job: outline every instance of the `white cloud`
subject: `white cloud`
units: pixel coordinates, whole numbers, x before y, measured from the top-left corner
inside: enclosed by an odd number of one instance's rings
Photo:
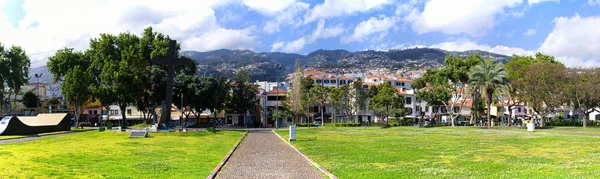
[[[388,29],[393,28],[398,20],[394,17],[390,17],[382,16],[379,18],[371,17],[370,19],[361,22],[356,26],[352,35],[348,36],[342,38],[342,43],[349,43],[357,41],[361,42],[367,37],[372,34],[381,32],[385,35],[378,37],[383,38],[387,33]]]
[[[28,54],[37,54],[30,56],[33,67],[44,65],[47,57],[53,55],[55,50],[67,47],[83,50],[89,48],[89,39],[97,37],[101,33],[108,33],[115,34],[128,31],[139,35],[146,26],[153,26],[156,31],[165,33],[182,43],[182,50],[212,50],[222,48],[251,48],[257,43],[256,38],[252,33],[255,28],[235,29],[228,29],[223,27],[217,22],[214,9],[231,3],[238,0],[207,0],[190,2],[182,0],[166,1],[157,0],[137,1],[127,1],[107,0],[103,1],[87,0],[66,0],[60,1],[26,0],[22,6],[26,16],[19,22],[18,27],[14,27],[4,18],[5,14],[0,13],[0,40],[6,45],[19,45],[26,49]]]
[[[555,25],[551,33],[548,35],[539,49],[539,51],[555,56],[568,66],[577,66],[581,64],[600,64],[600,31],[597,30],[600,25],[600,16],[582,18],[577,13],[574,17],[559,17],[554,20]]]
[[[299,18],[298,14],[305,11],[309,9],[310,5],[306,3],[302,2],[295,2],[284,10],[280,12],[275,15],[273,15],[274,18],[266,22],[264,28],[263,26],[263,31],[264,31],[270,34],[276,32],[280,31],[280,26],[285,25],[291,25],[298,24],[297,22],[301,21],[300,16]]]
[[[520,4],[523,0],[507,0],[503,1],[493,0],[458,0],[454,1],[442,0],[431,0],[426,3],[423,11],[419,12],[416,8],[408,15],[405,18],[406,21],[412,24],[412,30],[420,34],[439,31],[448,34],[459,34],[463,33],[475,37],[483,36],[487,31],[491,29],[496,25],[497,15],[504,13],[505,8],[513,8]]]
[[[371,11],[393,3],[393,0],[324,0],[324,2],[315,6],[305,17],[303,24],[305,24],[321,19],[325,19],[337,17],[359,13],[369,12]]]
[[[297,2],[295,1],[297,0],[243,0],[243,4],[252,9],[264,15],[271,16],[287,8]]]
[[[600,0],[588,0],[588,4],[593,6],[598,5],[600,5]]]
[[[527,31],[523,33],[524,36],[528,36],[535,35],[536,34],[536,30],[532,29],[528,29]]]
[[[530,6],[538,3],[549,2],[559,2],[559,0],[528,0],[528,5],[530,5]]]
[[[534,55],[536,52],[526,50],[519,48],[511,47],[500,45],[492,47],[488,45],[478,44],[470,40],[460,39],[460,40],[445,42],[440,43],[429,46],[431,48],[437,48],[450,51],[458,51],[479,50],[486,51],[499,54],[510,56],[514,54],[521,55]]]
[[[325,24],[324,20],[320,20],[317,25],[317,28],[310,34],[302,37],[291,42],[283,43],[285,42],[278,42],[274,43],[271,47],[272,47],[271,51],[295,52],[297,52],[303,49],[305,45],[313,43],[319,39],[323,39],[335,37],[339,35],[345,31],[341,26],[337,26],[328,28],[325,28]]]

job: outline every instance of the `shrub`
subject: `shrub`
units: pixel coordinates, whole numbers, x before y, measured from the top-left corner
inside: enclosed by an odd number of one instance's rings
[[[109,120],[106,124],[108,130],[111,130],[112,128],[112,122],[110,121]]]
[[[207,131],[214,133],[216,133],[216,128],[214,127],[209,127],[208,126]]]
[[[355,123],[349,122],[351,123],[335,123],[334,126],[339,127],[357,127],[362,125],[359,123]]]

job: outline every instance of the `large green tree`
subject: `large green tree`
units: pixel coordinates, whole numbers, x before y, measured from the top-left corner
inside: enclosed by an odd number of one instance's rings
[[[257,101],[256,94],[257,96],[258,87],[249,83],[249,78],[248,73],[241,69],[232,80],[231,89],[231,93],[228,95],[226,103],[226,109],[227,113],[241,114],[244,115],[244,121],[246,116],[246,113],[256,105]]]
[[[7,98],[8,96],[9,102],[12,95],[14,95],[13,101],[16,101],[16,95],[20,92],[21,88],[24,84],[28,83],[29,75],[30,59],[26,54],[25,50],[18,46],[12,46],[8,49],[5,49],[3,45],[0,43],[0,95],[2,103],[2,106],[4,106],[5,93],[9,92]],[[4,91],[6,87],[8,87],[8,91]]]
[[[508,75],[505,68],[503,64],[499,63],[494,63],[488,60],[484,63],[480,65],[473,67],[469,73],[469,80],[468,82],[471,88],[475,89],[479,89],[485,96],[486,105],[488,109],[486,113],[488,122],[488,128],[491,128],[491,124],[492,124],[490,116],[492,106],[493,95],[499,90],[503,90],[508,84]]]
[[[376,87],[378,93],[372,94],[369,106],[375,111],[380,114],[379,117],[385,118],[385,126],[389,126],[389,122],[388,118],[392,114],[391,112],[397,110],[395,109],[403,108],[402,104],[403,98],[397,95],[398,90],[391,85],[392,84],[387,83],[383,83]]]
[[[89,100],[92,95],[92,92],[90,88],[90,83],[92,83],[92,78],[91,74],[80,66],[76,66],[69,70],[68,70],[64,77],[64,81],[60,87],[63,94],[68,101],[75,106],[75,125],[78,126],[79,113],[83,105]]]
[[[600,103],[600,88],[598,88],[598,84],[600,84],[600,74],[598,74],[599,70],[595,69],[571,69],[563,71],[565,76],[564,91],[563,93],[569,104],[575,112],[580,112],[578,113],[584,114],[582,123],[583,127],[586,127],[589,114],[593,112],[597,108]]]
[[[317,85],[310,89],[310,92],[311,96],[314,100],[314,101],[318,103],[320,108],[320,113],[323,126],[325,126],[325,122],[324,115],[325,111],[323,111],[323,107],[328,101],[331,94],[331,87],[326,87],[322,85]]]

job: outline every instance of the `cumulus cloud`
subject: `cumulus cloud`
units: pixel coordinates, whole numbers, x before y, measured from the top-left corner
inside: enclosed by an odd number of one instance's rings
[[[345,31],[341,26],[337,26],[325,28],[325,20],[320,20],[317,25],[316,29],[310,34],[297,39],[291,42],[278,42],[274,43],[271,47],[272,47],[271,51],[295,52],[297,52],[303,49],[305,45],[313,43],[319,39],[323,39],[335,37],[339,35]]]
[[[305,24],[321,19],[325,19],[337,17],[359,13],[369,12],[371,11],[393,3],[393,0],[324,0],[324,2],[315,6],[305,17],[303,24]]]
[[[497,15],[504,13],[504,10],[508,8],[514,8],[522,2],[521,0],[507,0],[503,1],[493,0],[461,0],[457,1],[439,0],[431,0],[426,3],[422,12],[416,9],[406,16],[405,15],[405,20],[410,23],[413,30],[419,34],[422,34],[432,32],[442,32],[448,34],[467,34],[474,37],[479,37],[485,35],[485,33],[496,25]]]
[[[301,21],[301,17],[297,15],[308,10],[310,6],[308,3],[300,2],[295,2],[286,8],[285,10],[275,14],[272,19],[266,22],[264,28],[263,26],[263,31],[264,31],[270,34],[273,33],[277,32],[280,30],[280,26],[285,25],[294,25],[299,24],[297,23]]]
[[[532,29],[528,29],[527,31],[523,33],[524,36],[528,36],[535,35],[536,34],[536,30]]]
[[[431,48],[437,48],[449,51],[458,51],[479,50],[486,51],[499,54],[510,56],[514,54],[521,55],[533,55],[536,53],[533,51],[525,50],[520,48],[504,46],[502,45],[495,46],[491,46],[483,44],[479,44],[475,42],[468,40],[464,39],[460,39],[455,41],[444,42],[428,46]]]
[[[383,39],[387,33],[388,29],[394,27],[398,19],[395,17],[380,16],[380,18],[371,17],[371,18],[365,21],[360,22],[355,28],[353,34],[342,38],[342,43],[349,43],[357,41],[363,41],[367,37],[373,34],[378,33],[383,34],[378,37]]]
[[[588,4],[593,6],[598,5],[600,5],[600,0],[588,0]]]
[[[600,16],[584,17],[582,18],[579,14],[572,17],[559,17],[554,20],[555,25],[551,33],[547,36],[539,49],[539,51],[555,56],[564,63],[569,66],[578,66],[581,64],[600,64],[600,37],[600,31],[597,30],[600,25]]]
[[[90,38],[95,38],[101,33],[108,33],[115,34],[128,31],[139,35],[146,26],[153,26],[156,31],[166,33],[182,44],[182,50],[199,50],[203,51],[224,48],[237,48],[252,49],[256,43],[257,38],[253,35],[254,27],[249,27],[242,29],[228,29],[223,27],[217,22],[214,9],[230,4],[237,0],[207,0],[190,2],[181,0],[167,1],[154,0],[142,1],[125,1],[107,0],[103,1],[87,0],[69,0],[59,1],[25,0],[22,7],[25,13],[24,18],[18,23],[18,27],[13,27],[7,20],[4,13],[0,13],[0,39],[6,45],[18,45],[24,47],[29,54],[37,54],[31,57],[33,66],[44,65],[47,57],[53,55],[55,50],[67,47],[83,50],[88,48]]]

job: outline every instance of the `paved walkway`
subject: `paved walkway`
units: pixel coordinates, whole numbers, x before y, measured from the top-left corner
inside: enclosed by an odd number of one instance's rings
[[[222,170],[217,174],[217,178],[225,178],[229,179],[236,178],[242,178],[246,179],[251,178],[299,178],[303,179],[324,178],[318,170],[305,160],[302,156],[292,149],[274,134],[270,131],[251,131],[239,147],[233,154]]]
[[[38,140],[44,138],[61,136],[66,135],[77,133],[78,132],[69,132],[67,133],[55,134],[39,136],[34,136],[21,138],[11,139],[0,140],[0,145],[13,143],[20,142],[30,141],[34,140]]]

